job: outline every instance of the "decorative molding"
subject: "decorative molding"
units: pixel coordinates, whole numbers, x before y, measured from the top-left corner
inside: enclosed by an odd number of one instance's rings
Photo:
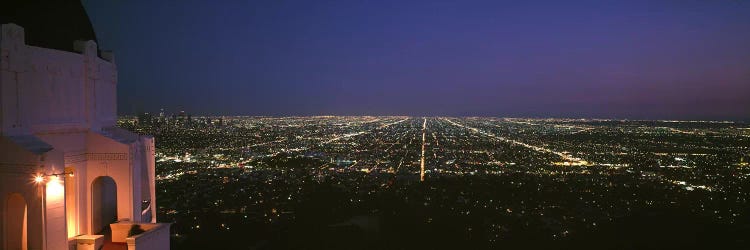
[[[86,161],[86,154],[84,153],[80,153],[82,154],[78,154],[64,157],[64,162],[66,165],[76,163],[82,162]]]
[[[66,155],[64,160],[66,165],[69,164],[77,163],[89,160],[92,161],[110,161],[129,160],[129,153],[83,153],[79,154],[67,156]]]
[[[87,160],[128,160],[128,153],[87,153],[86,155]]]
[[[39,124],[31,126],[32,133],[36,135],[53,135],[76,134],[85,133],[89,131],[84,120],[80,122],[59,123],[53,124]]]

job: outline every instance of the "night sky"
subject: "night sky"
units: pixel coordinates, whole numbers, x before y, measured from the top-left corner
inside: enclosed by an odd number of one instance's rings
[[[119,70],[118,100],[120,113],[155,112],[164,107],[168,113],[184,110],[195,115],[422,115],[532,117],[577,117],[645,119],[713,119],[750,120],[750,1],[739,0],[693,1],[491,1],[355,1],[222,1],[221,6],[214,1],[96,1],[84,1],[102,48],[114,50]]]

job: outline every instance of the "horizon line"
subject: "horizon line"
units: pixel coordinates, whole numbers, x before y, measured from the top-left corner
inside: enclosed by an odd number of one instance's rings
[[[423,117],[432,118],[436,117],[459,118],[490,118],[513,119],[549,120],[581,120],[604,121],[650,121],[673,122],[701,122],[724,123],[750,123],[750,119],[666,119],[662,118],[656,119],[632,118],[613,118],[591,117],[555,117],[551,116],[547,117],[539,116],[503,116],[481,115],[397,115],[334,115],[330,114],[326,115],[198,115],[190,114],[192,118],[207,117],[246,117],[250,118],[254,117],[261,118],[281,118],[304,117],[408,117],[412,118]],[[140,114],[118,114],[118,117],[136,117]],[[147,114],[152,114],[149,112],[141,112]]]

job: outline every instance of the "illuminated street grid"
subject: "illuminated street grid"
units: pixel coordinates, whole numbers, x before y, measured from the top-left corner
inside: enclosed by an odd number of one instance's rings
[[[231,242],[234,231],[253,234],[241,236],[253,244],[265,244],[282,230],[310,230],[303,221],[324,232],[330,232],[312,225],[337,225],[355,218],[377,218],[381,226],[379,242],[413,242],[397,233],[415,230],[433,236],[445,230],[463,240],[490,247],[521,239],[526,232],[541,240],[557,241],[595,230],[600,226],[651,208],[677,209],[726,226],[748,220],[750,128],[747,124],[726,122],[651,121],[422,117],[160,117],[144,116],[120,119],[120,125],[140,133],[153,134],[157,139],[157,183],[160,218],[174,222],[173,233],[177,243],[193,244],[198,233],[224,237]],[[414,220],[414,224],[402,225],[403,220]],[[299,243],[310,240],[300,235]],[[419,180],[424,167],[424,181]]]

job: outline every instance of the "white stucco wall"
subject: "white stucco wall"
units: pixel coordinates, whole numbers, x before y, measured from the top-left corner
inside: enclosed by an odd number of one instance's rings
[[[78,42],[74,45],[81,52],[80,54],[25,45],[23,39],[23,29],[15,25],[3,25],[1,47],[0,72],[2,104],[2,135],[24,134],[76,129],[88,129],[97,130],[115,125],[117,116],[116,103],[116,93],[117,75],[116,65],[99,57],[96,43],[92,41]]]
[[[117,218],[140,222],[142,198],[154,193],[153,138],[138,136],[126,131],[114,129],[117,117],[116,95],[117,83],[117,68],[111,53],[102,52],[103,60],[99,55],[96,43],[92,41],[71,41],[71,46],[80,53],[75,53],[25,45],[23,28],[12,24],[1,24],[0,35],[0,135],[4,138],[11,136],[33,136],[49,144],[54,149],[49,153],[45,153],[45,172],[61,174],[66,167],[75,170],[75,177],[65,179],[73,182],[75,199],[69,197],[76,206],[66,206],[66,195],[47,197],[45,201],[40,201],[42,193],[52,193],[53,189],[35,188],[29,184],[30,176],[42,170],[28,166],[38,166],[40,161],[37,156],[22,157],[30,153],[5,139],[0,145],[0,168],[13,171],[0,171],[0,194],[5,195],[14,192],[22,193],[29,203],[29,219],[44,227],[28,239],[32,244],[29,249],[40,249],[43,244],[49,249],[65,249],[70,235],[95,233],[91,227],[92,205],[91,189],[93,180],[100,176],[111,176],[117,185]],[[74,223],[74,227],[67,227],[67,223]],[[0,210],[5,214],[4,205]],[[72,207],[71,211],[66,211],[67,207]]]
[[[48,176],[46,185],[44,183],[44,204],[45,209],[44,220],[44,225],[46,229],[46,233],[45,237],[47,250],[63,250],[67,248],[68,239],[67,235],[64,192],[64,184],[61,177]],[[47,170],[46,174],[62,173],[64,166],[60,164],[63,163],[63,152],[57,149],[53,150],[45,154],[44,165]],[[55,177],[59,180],[54,181]]]

